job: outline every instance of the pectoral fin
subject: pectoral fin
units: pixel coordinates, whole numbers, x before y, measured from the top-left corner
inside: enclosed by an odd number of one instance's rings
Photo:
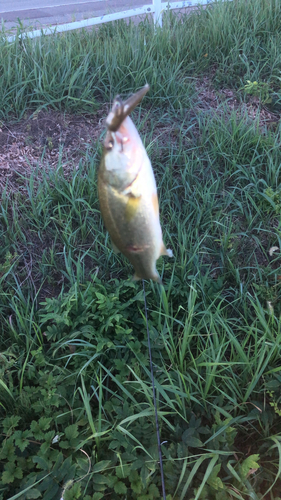
[[[171,249],[167,249],[164,244],[165,243],[162,243],[162,247],[161,250],[160,255],[164,256],[173,257],[173,251]]]
[[[139,206],[140,205],[141,197],[135,197],[131,195],[132,196],[128,196],[128,200],[125,211],[125,218],[127,222],[130,222],[134,217],[135,216]]]
[[[153,193],[152,198],[152,203],[154,211],[156,216],[159,216],[159,206],[157,193]]]

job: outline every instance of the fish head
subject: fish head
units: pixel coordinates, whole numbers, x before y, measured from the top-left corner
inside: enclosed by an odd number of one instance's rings
[[[106,136],[104,142],[104,163],[103,176],[104,180],[117,189],[122,191],[135,179],[141,167],[146,152],[138,132],[134,124],[129,115],[148,90],[149,86],[147,85],[124,102],[117,96],[114,101],[112,108],[106,120],[107,130]]]

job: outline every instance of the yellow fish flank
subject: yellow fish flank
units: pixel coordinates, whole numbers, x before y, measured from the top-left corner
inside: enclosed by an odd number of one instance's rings
[[[128,115],[140,101],[150,87],[146,86],[123,103],[118,97],[114,101],[112,109],[107,118],[106,123],[108,129],[104,143],[104,150],[98,174],[98,189],[101,212],[104,222],[116,251],[120,251],[129,259],[135,270],[134,279],[150,279],[161,282],[156,266],[157,259],[162,255],[173,256],[172,251],[166,248],[163,242],[159,216],[158,198],[155,179],[150,161],[134,123]]]

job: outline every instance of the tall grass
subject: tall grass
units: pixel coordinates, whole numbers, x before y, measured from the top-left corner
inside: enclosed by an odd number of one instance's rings
[[[190,104],[193,93],[193,78],[204,71],[215,70],[214,79],[218,84],[238,87],[247,80],[264,80],[280,89],[281,58],[280,54],[281,30],[279,21],[281,10],[280,1],[238,0],[232,2],[217,2],[205,9],[200,8],[190,15],[176,16],[169,12],[164,18],[164,29],[155,31],[148,19],[135,26],[132,21],[128,25],[123,21],[103,25],[91,31],[74,32],[40,37],[34,40],[20,38],[22,27],[18,29],[18,36],[14,43],[8,43],[4,31],[0,40],[1,59],[0,64],[0,108],[3,118],[12,115],[22,116],[27,107],[40,107],[46,105],[78,111],[82,109],[94,110],[97,97],[109,101],[118,92],[128,93],[149,82],[151,86],[151,100],[157,105],[169,104],[178,108],[185,108]]]
[[[280,313],[279,254],[271,260],[268,253],[270,246],[279,244],[279,227],[276,223],[276,204],[272,205],[264,195],[267,188],[277,189],[280,158],[280,131],[265,133],[259,129],[259,116],[253,121],[243,113],[240,117],[224,107],[217,115],[199,114],[196,125],[197,132],[187,146],[183,137],[162,144],[153,140],[160,117],[149,112],[151,136],[144,136],[157,176],[165,241],[174,248],[175,260],[158,262],[165,284],[160,295],[156,285],[147,286],[147,293],[162,438],[168,442],[165,449],[165,472],[169,491],[173,491],[177,498],[186,498],[187,491],[202,499],[204,492],[213,492],[209,476],[218,464],[231,471],[230,475],[221,474],[225,492],[235,484],[243,500],[245,491],[265,492],[277,475],[278,447],[272,449],[272,440],[278,433],[279,390],[277,386],[280,367]],[[114,460],[122,451],[112,443],[117,439],[141,450],[139,459],[152,466],[153,477],[157,478],[157,457],[150,445],[154,442],[152,398],[143,315],[142,292],[138,285],[126,281],[132,270],[127,261],[113,253],[101,221],[96,193],[96,171],[99,157],[89,152],[67,181],[59,164],[57,170],[47,170],[38,185],[35,172],[26,183],[28,197],[6,197],[2,206],[2,347],[5,356],[13,354],[17,362],[17,371],[13,368],[10,383],[8,373],[3,372],[6,392],[5,405],[7,414],[18,410],[7,391],[16,399],[17,393],[24,394],[38,369],[59,370],[61,382],[55,392],[66,397],[63,379],[77,388],[67,397],[72,413],[72,421],[77,422],[84,414],[89,426],[89,434],[82,435],[80,444],[87,448],[95,439],[97,459]],[[235,477],[245,457],[241,443],[244,439],[254,455],[261,455],[261,468],[257,482]],[[196,474],[199,467],[204,471],[202,487],[197,490]],[[198,457],[193,459],[188,448],[198,448]],[[267,456],[272,456],[269,471],[265,473]],[[240,462],[232,461],[235,453],[242,454]],[[40,408],[34,403],[38,416],[47,413]],[[175,448],[178,439],[183,448],[181,452]],[[192,415],[197,415],[198,425],[194,427]],[[126,405],[127,410],[121,411],[118,404]],[[108,444],[115,449],[116,455],[109,451]],[[182,135],[188,124],[182,123]],[[176,464],[172,472],[170,463]]]

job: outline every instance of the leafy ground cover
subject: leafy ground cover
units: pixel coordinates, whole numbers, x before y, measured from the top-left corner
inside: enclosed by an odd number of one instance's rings
[[[164,286],[146,283],[166,487],[169,500],[280,499],[281,469],[280,256],[281,166],[280,83],[281,4],[276,0],[241,0],[220,4],[179,17],[167,14],[163,30],[155,32],[148,20],[137,26],[120,22],[103,26],[97,31],[45,37],[32,41],[18,38],[14,44],[7,44],[4,32],[0,43],[1,182],[0,311],[0,392],[1,400],[0,499],[134,499],[146,500],[162,498],[158,460],[142,286],[129,280],[133,270],[125,259],[113,253],[100,216],[95,182],[104,130],[103,123],[111,99],[120,90],[126,95],[149,81],[152,90],[133,116],[145,144],[157,177],[165,243],[174,250],[175,260],[158,260]]]

